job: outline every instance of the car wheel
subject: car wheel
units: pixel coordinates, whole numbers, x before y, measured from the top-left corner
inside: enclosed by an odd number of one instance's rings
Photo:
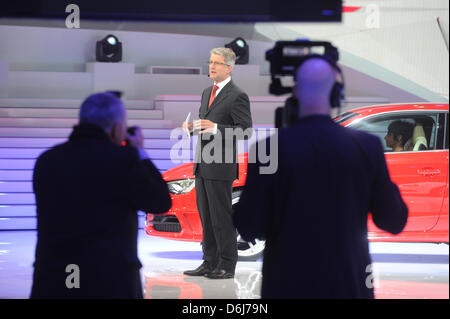
[[[262,257],[264,251],[265,245],[265,241],[256,239],[251,242],[247,242],[243,240],[240,234],[236,232],[237,236],[238,256],[238,261],[256,261]],[[241,190],[237,190],[232,192],[232,201],[233,213],[237,203],[239,202],[242,191]]]

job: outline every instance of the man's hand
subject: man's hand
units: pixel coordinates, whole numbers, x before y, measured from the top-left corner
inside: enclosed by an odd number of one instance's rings
[[[188,125],[188,129],[186,126],[186,122],[183,122],[182,129],[187,132],[190,133],[192,133],[193,129],[193,122],[189,122]]]
[[[138,126],[137,125],[134,135],[131,135],[127,132],[126,138],[128,139],[130,145],[138,149],[143,149],[144,147],[144,137],[141,128]]]
[[[208,133],[212,133],[214,129],[215,125],[215,123],[214,123],[209,120],[206,120],[202,119],[200,120],[194,121],[194,129],[196,130],[200,130],[199,133],[199,134]]]

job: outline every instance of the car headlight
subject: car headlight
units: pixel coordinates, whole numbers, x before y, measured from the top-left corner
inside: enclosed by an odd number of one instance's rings
[[[175,194],[184,194],[188,193],[194,188],[195,184],[195,180],[193,179],[182,179],[184,180],[179,180],[167,182],[167,185],[170,193]]]

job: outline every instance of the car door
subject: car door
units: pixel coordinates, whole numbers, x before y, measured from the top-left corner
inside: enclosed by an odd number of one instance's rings
[[[446,178],[446,185],[443,199],[441,209],[440,216],[437,224],[433,227],[433,231],[439,239],[436,241],[448,242],[449,226],[449,138],[450,140],[449,131],[449,115],[448,111],[440,114],[439,122],[438,137],[438,149],[442,149],[444,153],[445,160]]]
[[[378,136],[385,148],[385,154],[391,178],[398,186],[403,198],[409,209],[408,221],[404,231],[427,231],[433,228],[438,221],[443,201],[448,173],[448,152],[442,149],[438,149],[437,132],[439,114],[435,111],[404,111],[389,112],[365,118],[350,126]],[[388,127],[395,121],[409,123],[412,130],[403,151],[395,151],[387,146]],[[370,216],[369,231],[374,232],[382,231],[374,225]],[[424,146],[420,147],[419,142],[414,142],[413,138],[423,141]],[[417,136],[416,131],[421,131],[423,136]]]

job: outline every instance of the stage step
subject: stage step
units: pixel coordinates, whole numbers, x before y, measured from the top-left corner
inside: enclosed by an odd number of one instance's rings
[[[22,98],[0,98],[0,107],[27,108],[68,108],[72,108],[79,109],[83,101],[82,99],[50,99],[34,98],[30,99]],[[130,100],[124,99],[124,104],[128,110],[134,109],[137,110],[154,110],[154,100]]]
[[[24,182],[0,182],[0,193],[32,193],[33,189],[32,182],[28,181],[29,182],[22,181]]]
[[[0,137],[31,137],[35,138],[44,137],[61,137],[65,138],[69,137],[73,129],[72,128],[46,128],[24,127],[0,127]],[[169,139],[172,129],[159,129],[155,128],[153,129],[143,129],[142,131],[145,138]]]
[[[32,181],[32,177],[33,171],[31,170],[14,170],[8,169],[10,170],[0,170],[0,181]]]
[[[50,108],[10,108],[0,107],[0,117],[27,118],[78,118],[79,114],[79,109],[72,109]],[[163,119],[163,110],[127,110],[127,117],[130,121],[130,119]]]
[[[0,230],[36,230],[37,228],[37,218],[35,217],[18,217],[8,218],[0,217]]]
[[[37,217],[0,217],[0,230],[37,230]],[[145,213],[141,212],[138,212],[138,228],[143,229],[145,225]]]
[[[48,149],[46,148],[0,148],[0,159],[27,159],[31,158],[35,159],[42,153]]]
[[[18,159],[14,160],[6,159],[0,159],[0,170],[33,170],[36,160],[34,159]],[[152,160],[153,164],[160,170],[166,170],[176,165],[169,159],[164,159],[162,160]],[[1,197],[0,200],[1,203]]]
[[[32,181],[32,178],[33,170],[29,169],[22,170],[12,169],[0,169],[0,181]],[[166,170],[179,165],[180,164],[175,164],[171,162],[169,163],[165,163],[167,164],[167,168],[157,166],[158,170],[162,173],[166,171]]]
[[[19,205],[23,206],[28,205],[35,205],[35,197],[34,193],[0,193],[0,205],[2,206],[15,205]],[[5,214],[9,216],[7,210],[4,210]]]
[[[67,138],[15,138],[12,137],[8,138],[0,138],[0,152],[2,148],[49,148],[67,141]],[[170,150],[179,140],[161,139],[144,139],[144,148],[149,149],[166,149]],[[0,156],[1,159],[1,153]]]
[[[0,196],[0,205],[9,205],[13,204],[28,205],[35,205],[35,195],[32,193],[1,193]]]
[[[36,215],[36,205],[18,205],[11,204],[7,205],[0,205],[0,218],[21,217],[35,217]],[[139,215],[144,215],[145,213],[141,211],[137,211]]]
[[[49,149],[47,148],[0,148],[0,159],[36,159],[39,155]],[[170,159],[170,149],[157,149],[147,148],[146,151],[151,160],[158,159]],[[179,156],[183,159],[189,159],[189,156],[181,156],[182,154]]]
[[[36,216],[36,206],[34,205],[0,205],[0,217],[32,217]]]
[[[46,128],[71,128],[79,123],[77,118],[22,118],[4,117],[0,117],[0,127],[23,127]],[[128,126],[132,126],[137,125],[144,129],[171,129],[173,124],[171,120],[142,119],[129,119],[127,122]]]

